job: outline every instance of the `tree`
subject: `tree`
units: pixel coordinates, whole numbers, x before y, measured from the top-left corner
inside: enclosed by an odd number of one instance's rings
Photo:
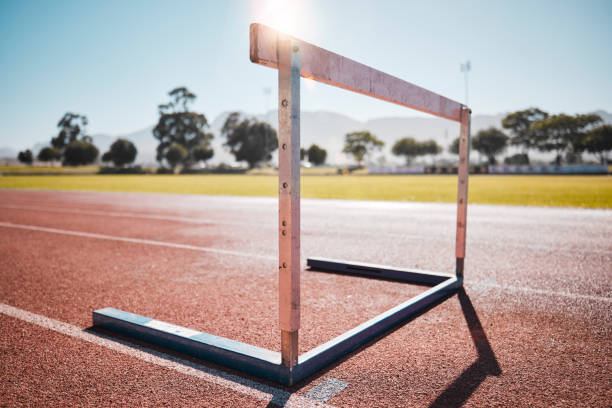
[[[158,109],[160,117],[157,125],[153,130],[154,137],[159,140],[156,157],[157,161],[161,163],[167,156],[168,151],[171,146],[175,144],[182,146],[185,150],[186,154],[180,162],[187,167],[199,160],[194,157],[194,149],[202,145],[211,151],[210,142],[213,138],[213,134],[206,131],[209,126],[206,118],[204,114],[193,112],[188,109],[188,105],[194,102],[197,96],[184,87],[178,87],[169,92],[171,99],[170,103],[159,105]],[[180,163],[174,163],[173,168]]]
[[[47,162],[51,161],[60,160],[62,155],[61,151],[58,149],[54,147],[43,147],[45,148],[41,149],[37,157],[39,161]]]
[[[224,145],[228,147],[230,151],[235,157],[237,161],[246,161],[251,169],[259,163],[263,161],[268,161],[272,158],[272,154],[278,147],[278,140],[276,131],[267,123],[258,121],[254,118],[242,118],[238,112],[233,112],[228,117],[225,122],[221,132],[227,140]]]
[[[302,161],[306,158],[308,154],[306,149],[302,148],[300,148],[300,161]]]
[[[459,137],[457,137],[451,143],[448,149],[449,152],[453,154],[458,155],[459,153]]]
[[[85,134],[85,128],[88,123],[87,116],[68,112],[60,119],[57,125],[59,129],[58,135],[51,139],[51,147],[43,148],[39,154],[39,160],[48,161],[58,159],[63,157],[63,164],[68,165],[77,165],[93,163],[97,159],[99,152],[97,148],[93,145],[93,139],[89,136]]]
[[[365,157],[370,155],[374,150],[380,150],[384,143],[368,131],[358,131],[356,132],[352,132],[345,135],[345,142],[343,152],[351,154],[360,165],[361,165]]]
[[[428,140],[421,143],[421,148],[424,155],[431,155],[432,157],[432,163],[434,163],[435,156],[439,154],[442,150],[442,148],[433,140]]]
[[[415,157],[426,155],[432,155],[432,157],[440,153],[443,149],[433,140],[428,140],[423,142],[419,142],[410,137],[406,137],[397,141],[392,148],[392,154],[399,156],[405,156],[407,165],[411,163]]]
[[[592,129],[587,132],[584,142],[584,146],[587,151],[597,156],[602,164],[606,164],[609,162],[608,155],[610,151],[612,151],[612,125],[602,125]]]
[[[580,154],[586,150],[586,140],[589,132],[597,126],[603,124],[603,119],[599,115],[595,114],[579,114],[575,116],[578,126],[578,131],[576,135],[570,140],[570,152],[578,155],[581,162]]]
[[[211,158],[213,157],[214,153],[213,149],[208,145],[206,144],[201,144],[193,148],[192,153],[193,159],[194,157],[195,162],[201,162],[199,161],[205,162]]]
[[[91,143],[85,140],[76,140],[69,143],[65,148],[63,154],[63,164],[71,166],[84,165],[91,164],[97,159],[99,152],[97,148]]]
[[[495,156],[503,152],[506,148],[509,137],[499,129],[492,127],[485,130],[481,130],[472,138],[472,145],[473,149],[484,155],[488,158],[489,164],[495,164],[496,162]]]
[[[184,162],[188,155],[187,150],[182,145],[177,143],[172,143],[165,152],[165,157],[164,157],[169,164],[172,169],[175,169],[178,164]]]
[[[24,151],[20,151],[18,154],[18,160],[23,163],[29,165],[33,164],[33,156],[32,151],[28,149]]]
[[[517,111],[506,116],[502,121],[502,127],[510,131],[511,136],[510,140],[510,144],[516,146],[521,146],[523,152],[527,158],[527,164],[529,163],[528,154],[529,149],[535,148],[538,144],[537,135],[532,126],[535,123],[548,118],[548,113],[537,108],[530,108],[525,110]]]
[[[392,153],[397,156],[405,156],[406,164],[411,164],[415,157],[425,154],[423,149],[423,145],[417,141],[413,138],[409,137],[405,137],[396,141],[392,148]]]
[[[102,155],[102,161],[107,162],[112,161],[116,167],[121,167],[134,162],[137,155],[137,150],[134,144],[128,140],[124,139],[118,139],[112,143],[108,151]]]
[[[583,151],[585,147],[586,131],[602,121],[601,117],[595,114],[581,114],[573,116],[564,114],[557,114],[549,117],[533,124],[532,129],[538,133],[538,149],[542,151],[556,151],[555,163],[560,164],[563,156],[567,152],[574,154],[578,154]]]
[[[85,128],[88,123],[87,116],[68,112],[60,119],[57,125],[59,129],[58,135],[51,140],[51,145],[61,151],[69,144],[79,139],[79,136],[87,142],[92,143],[91,137],[85,136]]]
[[[511,156],[505,157],[504,160],[504,164],[511,165],[529,165],[529,159],[527,154],[525,153],[518,153]]]
[[[309,147],[307,154],[308,156],[308,161],[314,165],[320,165],[324,163],[326,159],[327,155],[327,151],[324,149],[315,144],[314,144]]]

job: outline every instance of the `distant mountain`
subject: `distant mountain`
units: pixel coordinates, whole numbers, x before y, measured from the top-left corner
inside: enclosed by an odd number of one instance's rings
[[[401,159],[391,154],[391,148],[397,139],[407,136],[420,140],[433,139],[445,149],[437,160],[454,157],[445,150],[459,133],[459,124],[451,121],[430,117],[417,116],[379,118],[366,121],[359,121],[339,113],[324,111],[301,111],[301,146],[307,147],[314,143],[328,150],[328,163],[340,165],[350,163],[351,159],[342,153],[345,134],[353,131],[368,130],[386,143],[383,150],[372,159],[377,162],[402,163]],[[128,139],[136,145],[138,152],[136,163],[144,165],[157,165],[155,160],[157,141],[152,134],[153,125],[135,132],[113,136],[102,134],[93,135],[94,143],[103,154],[117,137]],[[229,112],[225,112],[217,116],[210,124],[210,130],[215,136],[212,142],[214,156],[209,162],[213,164],[234,162],[234,158],[223,145],[224,141],[219,134]],[[473,115],[471,127],[472,134],[492,126],[501,127],[501,121],[506,113],[491,115]],[[257,120],[267,121],[277,130],[277,111],[273,110],[265,114],[256,116]],[[7,146],[0,149],[0,157],[15,158],[17,153],[14,148]],[[612,113],[600,110],[595,112],[601,116],[606,123],[612,124]],[[48,142],[34,144],[32,149],[35,154],[43,147],[48,145]],[[549,156],[534,152],[529,154],[535,158]],[[276,162],[275,154],[272,162]],[[513,153],[512,149],[506,153]]]
[[[386,143],[380,153],[374,155],[374,161],[380,161],[382,156],[389,163],[400,163],[404,160],[391,154],[391,148],[397,139],[408,136],[413,137],[418,140],[425,140],[432,139],[445,148],[439,159],[452,157],[446,150],[454,138],[459,135],[459,124],[451,121],[432,117],[390,117],[373,119],[368,121],[362,122],[341,114],[327,111],[301,111],[301,146],[307,147],[314,143],[328,150],[328,163],[341,165],[351,163],[352,159],[342,152],[345,134],[353,131],[368,130]],[[475,115],[472,119],[472,133],[491,126],[501,126],[501,121],[505,114],[495,115]],[[210,125],[216,135],[220,135],[220,130],[230,112],[219,115]],[[267,121],[277,130],[277,111],[271,111],[266,114],[255,116],[260,120]],[[217,160],[217,153],[223,142],[217,138],[213,145],[215,149],[215,157],[213,161]],[[233,160],[232,156],[227,153],[228,160]]]
[[[331,164],[341,164],[347,161],[343,153],[341,153],[344,141],[344,134],[356,130],[361,130],[363,126],[362,123],[349,117],[337,113],[324,111],[311,112],[307,111],[302,111],[300,120],[301,124],[301,145],[307,147],[314,143],[324,148],[328,151],[328,162]],[[211,128],[215,136],[213,143],[215,151],[215,156],[212,161],[217,162],[234,162],[234,157],[222,146],[225,141],[220,139],[220,131],[229,113],[229,111],[218,116],[211,124]],[[269,123],[273,128],[277,130],[278,120],[277,111],[273,110],[264,115],[256,115],[257,119]],[[275,154],[272,161],[276,161]]]
[[[11,147],[0,147],[0,159],[15,159],[17,156],[18,152],[14,149]]]
[[[602,119],[603,119],[605,123],[610,124],[612,124],[612,114],[602,110],[598,110],[592,113],[598,114]]]

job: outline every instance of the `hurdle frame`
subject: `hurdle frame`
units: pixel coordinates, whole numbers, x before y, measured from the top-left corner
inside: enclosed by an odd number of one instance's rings
[[[454,293],[462,286],[466,245],[470,128],[471,112],[468,107],[420,87],[303,41],[284,34],[262,24],[255,23],[250,25],[250,58],[252,62],[278,70],[279,211],[278,226],[279,248],[279,326],[281,334],[281,349],[280,353],[112,308],[104,308],[93,312],[93,325],[100,327],[287,385],[292,385],[376,338],[386,331],[415,316]],[[455,253],[456,261],[455,275],[450,274],[356,262],[313,257],[307,258],[307,265],[311,270],[390,280],[430,286],[428,290],[388,310],[341,335],[299,356],[300,297],[300,76],[421,111],[460,123],[456,237]]]

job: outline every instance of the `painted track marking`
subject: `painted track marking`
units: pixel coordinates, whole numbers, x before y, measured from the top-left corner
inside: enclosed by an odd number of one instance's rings
[[[170,369],[176,372],[198,378],[230,390],[281,406],[292,407],[330,407],[317,401],[251,380],[227,373],[202,365],[138,345],[105,336],[101,334],[93,334],[84,331],[79,327],[8,305],[0,302],[0,313],[53,331],[97,345],[146,362]]]
[[[304,396],[320,402],[326,402],[334,396],[343,390],[348,386],[348,383],[333,378],[329,378],[319,383],[303,394]]]
[[[477,290],[482,290],[482,288],[495,288],[504,291],[515,291],[533,294],[552,296],[564,297],[576,300],[580,299],[596,301],[608,303],[612,303],[612,298],[592,295],[576,294],[568,292],[560,292],[548,290],[525,287],[520,287],[509,285],[503,285],[495,283],[491,283],[484,281],[486,282],[477,282],[468,286],[475,288]]]
[[[132,212],[127,212],[91,210],[76,209],[53,207],[47,207],[27,205],[18,205],[4,204],[0,206],[2,208],[21,210],[28,210],[85,215],[87,215],[145,219],[165,221],[171,221],[194,224],[228,225],[239,226],[245,226],[244,222],[221,221],[217,219],[210,219],[195,217],[185,217],[169,215],[149,214],[151,213],[144,214]],[[250,220],[247,225],[253,225],[268,226],[272,223],[257,223]]]
[[[270,260],[276,260],[276,257],[250,253],[213,248],[190,245],[136,238],[120,237],[102,234],[52,228],[4,222],[0,222],[0,227],[12,228],[29,230],[82,237],[134,243],[139,244],[150,245],[192,250],[223,255],[230,255],[244,257],[251,257]]]
[[[137,244],[163,246],[171,248],[186,249],[196,251],[209,252],[214,254],[239,256],[246,257],[255,257],[257,258],[276,261],[276,257],[257,254],[252,254],[247,252],[231,251],[222,249],[194,246],[196,245],[177,244],[172,242],[154,241],[146,239],[119,237],[108,235],[77,231],[66,230],[55,228],[40,227],[35,225],[14,224],[9,222],[0,222],[0,227],[23,229],[33,231],[46,232],[55,234],[70,235],[80,237],[126,242]],[[486,287],[506,290],[519,291],[524,293],[563,297],[573,299],[586,299],[609,303],[612,302],[612,298],[601,296],[586,295],[566,292],[558,292],[550,290],[538,289],[526,287],[510,286],[491,283],[478,283],[472,284],[481,287]]]
[[[257,222],[252,220],[236,222],[223,220],[194,217],[185,217],[169,215],[152,214],[148,213],[144,214],[132,212],[118,211],[108,211],[75,209],[55,207],[48,207],[29,205],[0,204],[0,208],[4,208],[18,210],[27,210],[86,215],[130,218],[180,222],[188,224],[205,225],[223,225],[243,227],[254,227],[275,228],[274,222]],[[507,248],[509,245],[513,247],[539,251],[543,250],[556,251],[573,251],[572,247],[562,248],[539,244],[509,243],[497,244],[493,242],[488,242],[485,244],[497,247]],[[402,233],[385,230],[385,235],[391,237],[397,237],[401,239],[424,240],[430,240],[437,241],[439,237],[427,235],[403,232]],[[342,230],[336,230],[337,233],[341,231],[350,235],[364,232],[360,229],[354,229],[343,225]],[[610,251],[590,248],[585,248],[580,252],[608,255]],[[436,217],[440,219],[451,221],[455,218],[447,217]],[[468,243],[474,241],[469,236]],[[302,230],[308,230],[307,226]]]
[[[0,222],[0,227],[12,228],[67,235],[98,239],[110,240],[148,245],[163,246],[172,248],[193,250],[217,254],[238,256],[245,257],[255,257],[257,258],[277,261],[276,257],[250,253],[189,245],[142,239],[137,238],[119,237],[101,234],[59,229],[28,225]],[[563,297],[574,299],[586,299],[608,303],[612,302],[612,298],[608,297],[561,292],[525,287],[507,286],[494,283],[477,282],[468,286],[486,287],[514,291],[519,291],[524,293]]]

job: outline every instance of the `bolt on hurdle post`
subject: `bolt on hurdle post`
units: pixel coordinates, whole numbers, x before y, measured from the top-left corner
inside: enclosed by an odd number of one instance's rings
[[[278,82],[279,96],[278,118],[279,140],[279,189],[279,323],[281,331],[281,360],[283,365],[292,369],[298,363],[298,333],[300,325],[300,160],[300,50],[289,37],[279,35],[278,44]]]

